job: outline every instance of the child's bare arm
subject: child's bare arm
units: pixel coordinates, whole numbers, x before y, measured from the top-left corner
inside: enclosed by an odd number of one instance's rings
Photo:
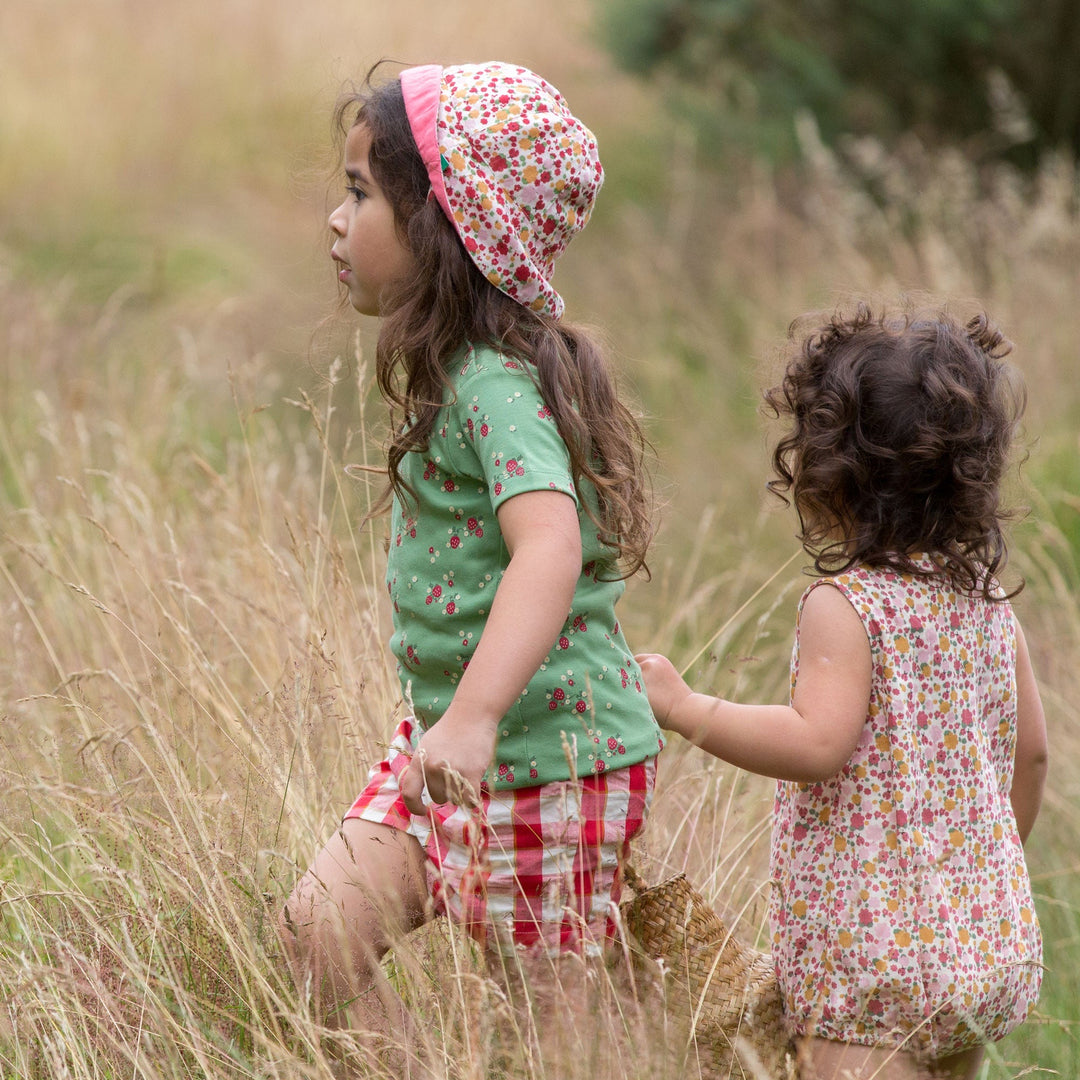
[[[651,703],[661,725],[677,732],[709,752],[749,771],[781,779],[813,782],[836,774],[853,753],[867,716],[872,675],[869,642],[858,615],[839,590],[825,586],[812,591],[804,605],[800,629],[800,665],[792,706],[740,704],[693,692],[664,657],[648,654],[639,657]]]
[[[1025,639],[1020,624],[1016,621],[1017,651],[1016,682],[1017,688],[1017,730],[1013,782],[1010,795],[1021,840],[1025,843],[1039,812],[1048,765],[1048,746],[1044,711]]]
[[[580,530],[574,499],[561,492],[538,490],[514,496],[498,507],[498,521],[511,558],[494,596],[484,630],[446,713],[421,737],[416,756],[423,759],[423,776],[416,760],[401,777],[401,790],[405,803],[413,813],[424,813],[421,797],[425,776],[432,801],[447,802],[452,793],[446,785],[451,772],[458,772],[475,793],[493,756],[498,724],[545,659],[569,613],[582,564]]]

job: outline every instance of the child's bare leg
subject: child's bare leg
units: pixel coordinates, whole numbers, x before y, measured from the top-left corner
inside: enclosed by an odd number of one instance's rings
[[[936,1080],[976,1080],[984,1055],[984,1048],[980,1046],[955,1055],[936,1060],[933,1075]]]
[[[894,1049],[866,1047],[818,1038],[809,1038],[802,1041],[799,1050],[799,1080],[929,1080],[931,1074],[919,1064],[914,1054]]]
[[[425,922],[427,896],[423,850],[414,837],[391,827],[348,818],[315,858],[282,911],[278,924],[298,987],[310,987],[316,1011],[327,1026],[389,1035],[403,1045],[409,1041],[409,1021],[402,1003],[386,979],[379,962],[396,939]]]
[[[572,952],[558,956],[526,955],[507,957],[488,954],[488,972],[505,993],[513,1012],[513,1022],[520,1039],[555,1075],[569,1075],[579,1072],[596,1080],[625,1080],[627,1076],[652,1075],[644,1033],[637,1030],[632,1013],[635,1003],[601,956],[585,958]]]
[[[823,1039],[811,1038],[803,1041],[800,1047],[800,1080],[976,1080],[985,1053],[980,1046],[927,1064],[920,1064],[915,1055],[903,1051],[863,1047]]]

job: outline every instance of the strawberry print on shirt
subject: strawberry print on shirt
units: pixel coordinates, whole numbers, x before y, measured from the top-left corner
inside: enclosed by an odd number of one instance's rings
[[[499,725],[495,762],[486,781],[495,788],[521,787],[569,779],[572,770],[580,777],[636,764],[656,755],[664,742],[650,710],[638,667],[620,629],[614,610],[625,583],[611,580],[610,555],[582,504],[595,505],[595,491],[576,491],[570,472],[569,456],[552,413],[532,379],[527,363],[486,348],[467,348],[451,368],[453,382],[426,452],[408,454],[401,465],[402,477],[418,494],[415,505],[394,500],[387,576],[395,623],[390,645],[398,662],[403,691],[423,729],[443,714],[479,640],[509,556],[498,525],[498,507],[517,494],[537,490],[559,491],[575,501],[581,525],[583,568],[567,618],[538,671]]]

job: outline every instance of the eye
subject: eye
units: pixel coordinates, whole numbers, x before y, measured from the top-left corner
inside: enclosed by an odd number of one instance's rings
[[[351,195],[357,202],[361,202],[367,197],[365,192],[355,184],[346,186],[346,192]]]

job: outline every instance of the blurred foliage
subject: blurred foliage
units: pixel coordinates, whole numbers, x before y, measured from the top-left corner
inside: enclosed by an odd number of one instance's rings
[[[742,143],[779,161],[797,155],[797,118],[804,113],[812,115],[827,145],[846,135],[872,135],[890,144],[905,133],[958,145],[976,159],[1003,158],[1031,167],[1047,149],[1080,154],[1080,6],[1073,0],[959,0],[910,5],[884,0],[609,0],[604,13],[604,35],[618,63],[629,71],[660,78],[717,149]]]

